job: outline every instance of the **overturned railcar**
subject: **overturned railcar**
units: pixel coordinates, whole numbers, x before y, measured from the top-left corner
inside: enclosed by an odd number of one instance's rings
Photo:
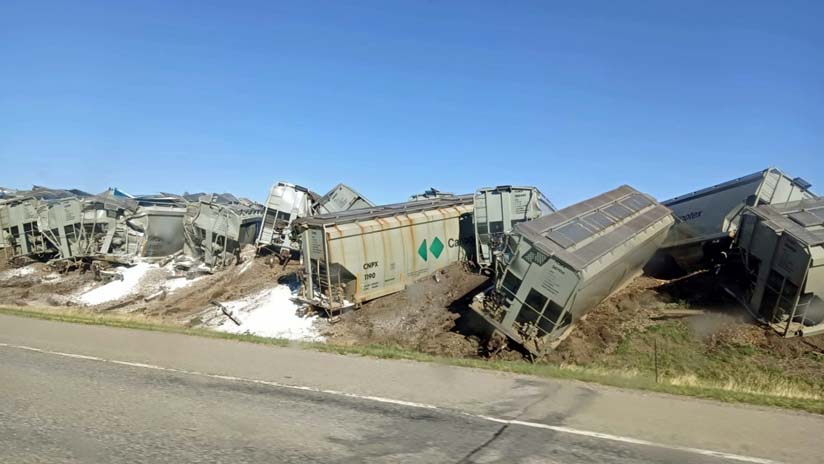
[[[691,271],[701,266],[717,261],[730,247],[738,229],[741,215],[746,207],[800,200],[815,197],[810,191],[811,184],[800,178],[792,178],[774,167],[749,175],[661,202],[674,212],[679,221],[672,229],[663,247],[654,260],[658,269],[677,268],[683,271]]]
[[[285,249],[294,252],[299,251],[299,245],[292,243],[290,235],[292,221],[298,218],[312,215],[316,203],[318,199],[318,195],[303,187],[285,182],[279,182],[272,186],[264,206],[263,219],[257,239],[257,248],[278,251]]]
[[[352,188],[344,184],[338,184],[322,197],[303,187],[279,181],[271,190],[265,206],[263,223],[257,241],[258,250],[278,251],[287,255],[296,255],[300,250],[300,244],[291,233],[291,224],[298,218],[313,216],[317,214],[327,214],[357,209],[373,207],[372,203]]]
[[[128,225],[127,220],[137,209],[137,204],[129,200],[98,196],[90,196],[81,198],[67,198],[45,202],[39,209],[38,226],[41,232],[59,252],[59,257],[65,259],[91,257],[104,257],[111,259],[127,260],[137,255],[143,243],[144,235]]]
[[[750,311],[754,316],[771,325],[784,336],[806,336],[824,333],[824,198],[815,198],[786,203],[747,208],[743,214],[736,244],[740,251],[744,270],[742,280],[727,287]]]
[[[498,331],[536,355],[541,354],[580,317],[639,274],[646,263],[664,240],[668,231],[675,221],[671,211],[650,197],[628,186],[622,187],[532,221],[517,224],[509,236],[502,257],[506,269],[496,277],[495,289],[473,302],[471,307]]]
[[[532,220],[556,211],[554,205],[535,187],[498,186],[494,188],[481,188],[474,195],[474,216],[476,240],[476,261],[480,268],[490,268],[493,264],[493,256],[501,248],[505,234],[509,233],[516,224]]]
[[[301,236],[303,272],[299,300],[326,311],[330,314],[359,305],[369,300],[403,290],[410,283],[448,265],[463,260],[474,247],[472,211],[473,195],[462,195],[449,198],[416,201],[298,219],[293,226],[295,233]]]
[[[254,244],[263,216],[263,209],[259,205],[246,201],[235,203],[222,203],[215,198],[203,197],[198,201],[189,204],[184,223],[185,240],[184,251],[186,255],[200,260],[213,271],[226,267],[237,262],[243,245]]]
[[[63,258],[73,257],[73,250],[77,248],[76,243],[69,244],[69,240],[78,240],[87,238],[77,226],[83,219],[83,207],[85,199],[93,197],[87,193],[77,190],[61,190],[35,186],[29,191],[16,192],[0,202],[0,229],[5,247],[4,254],[7,259],[22,257],[30,257],[38,259]]]
[[[49,257],[55,255],[57,252],[41,233],[38,224],[38,209],[39,203],[38,199],[32,196],[25,196],[17,198],[13,197],[2,201],[0,205],[0,233],[3,237],[4,249],[4,258],[9,259],[26,256],[38,256]]]
[[[374,207],[374,204],[350,187],[344,184],[339,184],[318,200],[317,205],[317,214],[325,214],[351,210]]]
[[[128,221],[129,226],[144,233],[144,241],[139,253],[140,257],[157,258],[173,255],[184,250],[184,219],[186,215],[188,203],[182,196],[165,193],[153,195],[130,196],[139,206],[138,210]],[[118,189],[113,189],[116,194]]]

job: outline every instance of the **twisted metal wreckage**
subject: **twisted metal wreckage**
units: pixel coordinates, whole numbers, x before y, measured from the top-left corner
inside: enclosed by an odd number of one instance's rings
[[[136,259],[175,258],[177,268],[216,271],[240,262],[243,247],[254,244],[257,254],[276,253],[282,264],[300,256],[298,301],[330,314],[361,306],[366,301],[403,290],[406,286],[455,262],[464,262],[493,277],[491,288],[476,296],[470,307],[488,323],[491,339],[510,339],[535,355],[553,347],[578,319],[644,271],[651,273],[687,273],[714,266],[719,283],[756,317],[786,336],[807,336],[824,332],[824,206],[805,180],[773,168],[661,202],[626,185],[558,211],[536,188],[504,186],[478,189],[475,194],[457,195],[432,189],[410,197],[406,203],[376,206],[347,185],[338,184],[323,197],[304,187],[284,182],[273,184],[264,205],[225,194],[131,196],[114,188],[99,195],[37,187],[21,193],[0,188],[0,254],[14,260],[22,257],[72,263],[95,261],[129,263]]]

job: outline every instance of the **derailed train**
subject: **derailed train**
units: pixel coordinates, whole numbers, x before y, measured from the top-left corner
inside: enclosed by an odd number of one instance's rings
[[[470,195],[413,196],[410,202],[296,220],[293,235],[303,248],[302,284],[298,299],[331,313],[360,305],[366,301],[402,290],[406,285],[456,261],[467,260],[479,268],[493,269],[494,285],[470,305],[492,328],[536,355],[553,346],[575,321],[638,275],[657,252],[675,253],[682,264],[695,266],[723,256],[730,259],[718,273],[736,276],[737,263],[748,256],[752,268],[757,248],[776,246],[761,236],[752,239],[752,219],[767,210],[796,222],[802,213],[806,219],[807,233],[793,235],[786,226],[773,226],[779,236],[794,237],[804,251],[796,264],[806,272],[783,280],[781,291],[795,298],[792,304],[758,300],[765,321],[781,325],[784,336],[807,335],[823,332],[824,315],[821,247],[824,243],[824,224],[812,220],[824,215],[824,209],[803,179],[791,178],[776,169],[770,169],[663,203],[626,185],[564,209],[536,208],[541,193],[530,187],[480,189],[470,203]],[[738,299],[760,298],[776,280],[776,270],[765,266],[760,278],[750,278],[749,291]],[[462,250],[439,261],[443,240],[432,233],[433,228],[453,231],[445,235],[458,237],[448,244]],[[700,214],[682,213],[700,204]],[[531,201],[511,201],[517,195]],[[493,221],[497,237],[490,239]]]
[[[299,253],[301,244],[293,241],[291,227],[294,220],[319,214],[326,214],[370,207],[375,205],[346,184],[338,184],[322,197],[308,189],[301,186],[285,182],[278,182],[271,187],[265,204],[262,223],[256,242],[259,249],[279,252],[286,257]]]
[[[467,258],[474,250],[474,234],[472,214],[473,195],[459,195],[321,215],[297,219],[293,226],[295,235],[300,237],[303,266],[300,300],[331,313],[358,306],[366,301],[403,290],[407,285],[448,265]]]
[[[747,207],[771,204],[777,204],[817,197],[810,191],[811,185],[800,177],[794,178],[775,168],[770,168],[661,202],[673,211],[679,221],[672,229],[656,258],[658,266],[674,268],[683,272],[690,272],[717,262],[729,251],[737,234],[742,214]]]
[[[580,317],[639,273],[654,251],[685,272],[709,265],[720,266],[724,286],[754,314],[786,336],[807,335],[824,332],[824,260],[821,249],[824,244],[824,207],[807,182],[772,168],[660,203],[626,185],[558,212],[537,188],[505,186],[479,189],[474,195],[457,195],[434,190],[410,197],[410,202],[377,207],[351,188],[341,183],[322,197],[303,187],[282,182],[273,186],[264,206],[228,195],[153,195],[134,197],[115,189],[96,196],[74,190],[53,190],[37,187],[28,193],[0,189],[0,256],[42,259],[96,259],[127,263],[136,257],[156,258],[185,253],[215,271],[238,261],[240,248],[255,243],[259,250],[279,251],[284,261],[301,254],[302,263],[300,299],[331,314],[404,289],[409,284],[461,260],[494,276],[493,288],[472,305],[491,327],[535,353],[545,350]]]
[[[474,195],[443,195],[429,199],[413,198],[411,202],[297,219],[292,226],[302,248],[301,287],[297,299],[331,314],[361,305],[367,301],[400,291],[413,282],[453,263],[467,260],[478,266],[481,243],[486,246],[484,258],[495,262],[495,287],[472,307],[497,330],[534,353],[539,353],[578,318],[640,273],[643,267],[663,242],[675,220],[670,210],[629,186],[624,186],[558,212],[532,187],[481,189]],[[498,245],[477,230],[489,232],[491,222],[497,222],[495,229],[503,238]]]
[[[493,290],[477,298],[470,307],[499,331],[534,354],[541,354],[578,319],[603,300],[641,273],[643,267],[661,245],[675,221],[671,211],[648,196],[628,186],[624,186],[535,220],[517,224],[509,235],[504,253],[503,273],[498,273]]]
[[[739,285],[727,285],[728,290],[742,302],[754,316],[771,325],[784,336],[806,336],[824,333],[824,199],[812,198],[776,205],[765,205],[747,208],[743,213],[736,245],[741,252],[742,262]]]

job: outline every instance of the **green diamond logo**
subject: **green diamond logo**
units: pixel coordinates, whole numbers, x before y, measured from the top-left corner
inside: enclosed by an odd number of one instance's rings
[[[440,256],[444,249],[444,244],[436,237],[433,241],[430,250],[435,257],[436,259]]]
[[[427,242],[425,238],[418,249],[418,253],[421,258],[425,261],[429,260],[428,259],[427,250]]]

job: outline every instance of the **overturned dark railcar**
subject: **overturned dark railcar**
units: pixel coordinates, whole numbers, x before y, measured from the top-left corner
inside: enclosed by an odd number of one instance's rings
[[[494,289],[474,301],[471,307],[498,331],[537,356],[552,347],[552,342],[564,334],[574,322],[603,300],[641,273],[643,267],[663,242],[675,219],[671,211],[648,196],[628,186],[624,186],[535,220],[515,225],[502,256],[506,268],[496,278]]]
[[[747,208],[743,214],[736,244],[740,251],[743,264],[742,279],[727,287],[750,311],[754,316],[769,324],[785,337],[806,336],[824,333],[824,199],[818,198],[786,203]]]

